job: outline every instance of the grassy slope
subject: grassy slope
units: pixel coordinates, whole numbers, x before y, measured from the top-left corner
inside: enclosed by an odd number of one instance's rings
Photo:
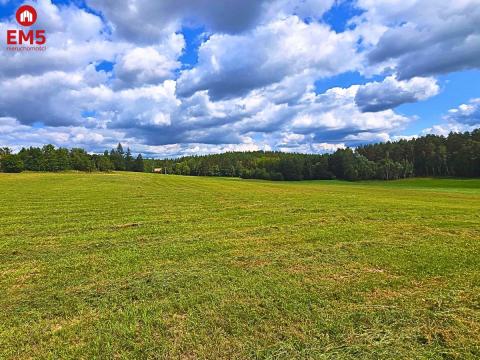
[[[354,184],[335,182],[275,183],[222,179],[170,177],[146,174],[23,174],[0,176],[0,358],[226,358],[306,358],[331,359],[426,358],[479,358],[480,350],[480,180],[416,180]]]

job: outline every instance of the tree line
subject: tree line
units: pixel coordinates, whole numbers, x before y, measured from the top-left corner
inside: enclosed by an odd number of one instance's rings
[[[68,170],[89,171],[122,171],[151,172],[157,169],[163,173],[192,176],[215,176],[282,181],[317,180],[341,179],[350,181],[375,179],[392,180],[417,176],[429,176],[480,177],[480,129],[471,132],[459,133],[451,133],[447,136],[429,135],[412,139],[366,145],[353,149],[339,149],[335,153],[322,155],[258,151],[254,152],[233,152],[202,156],[192,156],[173,159],[145,159],[140,155],[133,157],[130,149],[124,150],[120,143],[116,149],[99,154],[88,154],[85,150],[76,148],[70,150],[47,145],[41,148],[24,148],[15,155],[7,148],[0,149],[0,170],[5,172],[38,171],[48,171],[55,172]]]
[[[0,148],[0,170],[4,172],[13,173],[18,173],[24,171],[58,172],[72,170],[87,172],[99,171],[103,172],[116,171],[121,171],[144,172],[145,168],[144,160],[141,154],[134,158],[129,148],[125,152],[121,144],[118,144],[117,148],[110,151],[106,151],[102,154],[88,154],[84,149],[78,148],[69,149],[63,148],[56,148],[52,145],[46,145],[41,148],[37,147],[22,148],[16,155],[8,148]]]
[[[353,181],[374,179],[385,180],[392,180],[417,176],[425,176],[440,177],[444,176],[461,177],[480,177],[480,128],[472,132],[451,133],[447,136],[429,135],[408,140],[404,140],[360,146],[354,150],[349,148],[338,150],[334,153],[321,155],[273,152],[234,152],[202,156],[193,156],[163,160],[154,160],[153,167],[161,168],[165,173],[181,175],[204,176],[240,177],[242,178],[287,181],[337,179]]]

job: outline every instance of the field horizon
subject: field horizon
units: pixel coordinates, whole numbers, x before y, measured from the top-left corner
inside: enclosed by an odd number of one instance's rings
[[[330,181],[276,182],[230,178],[186,177],[143,173],[29,173],[0,175],[0,359],[96,358],[195,359],[477,359],[480,355],[480,179],[420,178],[392,181]]]

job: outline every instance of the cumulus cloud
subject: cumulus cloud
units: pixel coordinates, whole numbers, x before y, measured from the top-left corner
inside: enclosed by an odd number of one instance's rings
[[[215,34],[199,48],[199,65],[193,69],[185,71],[178,81],[178,91],[181,96],[189,96],[199,90],[208,90],[210,95],[214,99],[219,99],[244,95],[251,90],[278,82],[288,76],[310,72],[312,77],[322,77],[334,75],[356,67],[356,39],[352,34],[348,33],[337,34],[330,30],[328,26],[317,23],[307,24],[294,15],[257,28],[250,33],[242,35],[229,35]]]
[[[349,140],[356,140],[350,136],[359,136],[366,133],[381,133],[395,131],[400,129],[412,120],[410,118],[397,114],[391,110],[380,111],[375,113],[366,113],[361,111],[356,104],[355,99],[359,90],[360,86],[356,85],[347,88],[333,88],[322,94],[307,98],[305,102],[299,105],[295,112],[295,115],[292,122],[291,129],[298,133],[308,134],[309,133],[314,134],[314,138],[316,142],[329,141],[345,142]]]
[[[56,6],[49,0],[42,0],[34,4],[38,12],[38,20],[35,26],[46,30],[48,51],[42,52],[15,52],[7,51],[5,47],[0,48],[0,55],[3,59],[0,63],[0,79],[16,77],[28,74],[33,75],[39,75],[49,71],[75,71],[97,61],[108,60],[112,61],[117,54],[130,46],[124,42],[112,42],[103,32],[104,26],[101,18],[75,6]],[[0,30],[4,35],[8,29],[19,29],[12,16],[9,21],[0,23]]]
[[[448,114],[445,117],[446,120],[452,122],[468,125],[480,125],[480,98],[470,100],[468,104],[462,104],[457,108],[449,110]]]
[[[472,131],[480,127],[480,99],[476,98],[470,100],[468,103],[459,105],[457,108],[450,109],[443,117],[443,123],[438,124],[427,128],[422,131],[422,134],[434,134],[446,136],[451,132],[461,132]]]
[[[25,75],[10,79],[5,79],[0,82],[0,116],[17,118],[22,124],[32,124],[38,122],[42,122],[47,125],[55,126],[74,125],[83,121],[80,113],[89,109],[89,104],[75,101],[78,92],[83,89],[88,88],[89,84],[94,85],[102,82],[102,75],[94,70],[92,65],[81,72],[67,73],[59,71],[49,72],[39,76]]]
[[[375,82],[360,86],[356,95],[355,101],[359,108],[364,112],[376,112],[394,108],[403,104],[416,102],[427,99],[438,94],[439,87],[435,79],[431,78],[414,78],[407,81],[399,81],[393,76],[385,78],[382,82]]]
[[[368,55],[369,64],[395,68],[400,79],[406,79],[418,76],[428,76],[466,69],[480,68],[480,29],[478,25],[480,21],[480,2],[476,0],[466,0],[450,2],[431,0],[391,0],[387,1],[365,0],[358,0],[357,4],[366,11],[356,22],[361,23],[366,23],[368,28],[383,27],[383,32],[373,48],[372,47]]]
[[[116,85],[124,87],[145,84],[159,83],[168,78],[173,78],[177,69],[182,66],[178,59],[181,55],[185,45],[183,35],[166,31],[163,37],[157,39],[148,46],[139,46],[139,44],[118,39],[100,16],[72,4],[68,5],[55,5],[49,0],[40,0],[33,3],[38,13],[38,20],[35,28],[46,29],[48,50],[44,52],[17,52],[7,51],[5,47],[0,48],[0,54],[4,60],[0,64],[0,78],[11,78],[26,75],[39,75],[53,71],[74,72],[82,69],[90,64],[106,61],[116,64],[115,69],[118,80]],[[0,23],[0,31],[5,34],[8,29],[19,29],[12,14],[8,21]]]
[[[7,145],[16,152],[26,145],[40,147],[48,143],[60,147],[79,147],[87,149],[92,152],[100,153],[107,149],[115,148],[119,141],[126,147],[131,147],[135,152],[154,157],[174,157],[203,154],[220,153],[230,151],[245,151],[272,150],[268,144],[258,144],[249,139],[245,143],[231,144],[220,144],[190,143],[162,145],[151,145],[142,143],[141,139],[128,136],[126,132],[119,130],[97,128],[93,129],[80,126],[33,127],[19,123],[16,119],[8,117],[0,117],[0,144]]]
[[[27,145],[41,147],[46,144],[53,144],[59,147],[81,147],[96,152],[101,152],[114,146],[120,141],[133,143],[132,139],[126,138],[122,132],[113,131],[102,129],[88,129],[82,126],[39,127],[33,127],[19,123],[16,119],[8,117],[0,117],[0,143],[8,145],[17,151]]]
[[[82,124],[95,127],[113,126],[117,127],[140,126],[162,126],[170,124],[169,114],[174,111],[178,103],[175,94],[175,82],[170,80],[158,85],[116,91],[105,85],[106,74],[102,72],[96,72],[92,64],[84,70],[73,73],[57,72],[51,72],[38,76],[25,75],[14,79],[5,80],[0,83],[0,116],[14,117],[24,124],[32,124],[38,122],[51,126],[75,125]],[[85,112],[95,114],[90,116],[84,116]]]
[[[174,72],[182,66],[178,59],[181,55],[185,45],[184,37],[180,34],[172,34],[161,44],[156,46],[136,47],[128,50],[117,58],[117,62],[114,68],[117,79],[117,85],[123,87],[125,86],[130,87],[141,85],[159,83],[163,81],[174,77]]]
[[[332,6],[335,0],[198,0],[194,1],[188,0],[138,0],[133,2],[128,0],[88,0],[87,3],[93,8],[102,12],[112,24],[119,36],[133,41],[142,42],[154,41],[169,31],[179,30],[182,25],[193,26],[205,26],[210,32],[231,33],[237,33],[251,29],[260,24],[269,22],[273,19],[295,14],[306,16],[319,17]]]

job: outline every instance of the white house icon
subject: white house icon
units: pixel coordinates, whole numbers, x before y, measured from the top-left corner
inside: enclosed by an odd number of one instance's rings
[[[33,15],[30,11],[26,10],[20,14],[20,20],[22,23],[25,22],[29,23],[33,22]]]

